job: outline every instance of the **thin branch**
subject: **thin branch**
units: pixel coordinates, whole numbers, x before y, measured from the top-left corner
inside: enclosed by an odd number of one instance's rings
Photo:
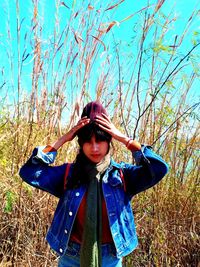
[[[0,89],[2,89],[6,83],[7,82],[3,82],[3,83],[0,87]]]
[[[185,115],[186,115],[186,118],[190,113],[191,115],[191,111],[192,111],[197,108],[200,104],[200,102],[196,103],[190,107],[180,115],[177,119],[173,121],[163,133],[150,145],[152,146],[168,131],[177,121]],[[188,111],[190,111],[190,112],[189,114]]]
[[[136,135],[136,131],[138,127],[139,123],[139,122],[141,118],[151,106],[155,100],[158,94],[162,89],[171,76],[175,73],[180,65],[192,52],[195,49],[200,45],[200,43],[198,43],[191,49],[189,51],[177,64],[174,68],[167,76],[164,81],[159,88],[158,85],[155,89],[155,93],[152,97],[151,101],[150,102],[147,106],[143,111],[144,112],[140,113],[140,109],[139,109],[139,113],[138,117],[136,121],[136,125],[134,131],[133,137],[134,139]],[[140,74],[140,65],[139,68],[138,75]],[[141,64],[141,60],[139,64],[139,65]],[[139,99],[136,100],[139,101]],[[139,86],[138,83],[137,85]],[[138,97],[138,92],[137,95]],[[139,104],[138,107],[139,108]],[[139,79],[139,76],[138,77]],[[139,81],[138,82],[139,84]]]
[[[143,49],[145,37],[145,31],[148,19],[146,17],[146,11],[145,13],[145,19],[143,27],[141,43],[140,48],[139,65],[137,76],[136,93],[137,102],[138,110],[138,117],[136,121],[136,125],[133,133],[133,139],[135,139],[136,133],[136,131],[138,127],[140,118],[141,118],[141,110],[140,103],[139,92],[140,80],[142,64],[143,54],[144,53]]]
[[[141,118],[144,114],[152,104],[157,96],[158,94],[161,90],[172,75],[173,73],[174,75],[174,73],[182,62],[191,54],[193,50],[197,48],[200,44],[199,42],[198,44],[197,44],[182,58],[175,67],[168,75],[162,84],[159,88],[156,88],[155,93],[152,98],[150,102],[144,110],[140,116]]]

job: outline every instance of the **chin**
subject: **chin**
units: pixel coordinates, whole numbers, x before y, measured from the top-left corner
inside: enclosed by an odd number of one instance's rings
[[[92,161],[94,163],[98,163],[104,158],[102,157],[95,157],[97,158],[93,157],[88,158],[91,160],[89,161]]]
[[[100,162],[102,160],[98,160],[90,159],[91,162],[96,163],[96,164]]]

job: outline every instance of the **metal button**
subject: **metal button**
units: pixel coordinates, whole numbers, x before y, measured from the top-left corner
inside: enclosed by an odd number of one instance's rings
[[[63,249],[61,248],[59,249],[60,253],[63,253]]]
[[[75,195],[78,197],[80,195],[79,191],[78,193],[77,191]]]
[[[64,232],[66,234],[69,232],[65,229]]]
[[[69,215],[69,216],[73,216],[71,215],[73,214],[70,210]]]

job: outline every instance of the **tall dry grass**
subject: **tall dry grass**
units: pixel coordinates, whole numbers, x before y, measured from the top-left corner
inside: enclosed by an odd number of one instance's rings
[[[36,145],[46,144],[55,139],[70,128],[77,120],[84,104],[92,99],[100,99],[108,110],[113,121],[118,128],[142,142],[153,145],[154,150],[160,154],[170,165],[170,172],[157,186],[133,198],[133,208],[135,215],[140,245],[133,253],[124,260],[125,266],[198,266],[199,260],[199,158],[198,154],[199,130],[198,102],[195,88],[199,80],[199,46],[197,33],[190,36],[192,26],[197,21],[198,11],[196,10],[185,19],[185,27],[182,34],[178,36],[171,34],[176,18],[172,11],[167,15],[162,13],[163,6],[168,1],[157,1],[155,5],[144,9],[120,22],[124,23],[136,15],[138,21],[133,24],[133,38],[130,51],[114,37],[117,24],[114,18],[116,8],[120,8],[124,1],[109,3],[105,6],[97,0],[93,5],[86,1],[80,6],[73,3],[70,10],[65,2],[55,1],[55,19],[53,35],[45,39],[40,11],[39,1],[33,0],[31,10],[33,11],[28,32],[24,30],[24,22],[20,12],[20,2],[16,0],[17,50],[17,78],[13,70],[15,64],[11,49],[8,54],[10,68],[11,84],[5,79],[1,87],[0,136],[0,197],[2,204],[0,224],[0,266],[56,266],[57,257],[49,248],[44,239],[47,229],[51,222],[57,199],[43,192],[31,188],[22,182],[18,174],[19,168],[27,159]],[[73,160],[78,146],[74,140],[61,149],[56,164]],[[113,156],[116,160],[132,161],[130,154],[115,141]],[[31,74],[31,89],[24,88],[24,75],[28,70]],[[62,13],[60,9],[60,5],[69,12],[65,26],[61,28]],[[17,92],[9,103],[8,95],[10,86]],[[8,20],[8,45],[12,39],[12,30]],[[190,38],[193,43],[182,51],[183,44]]]

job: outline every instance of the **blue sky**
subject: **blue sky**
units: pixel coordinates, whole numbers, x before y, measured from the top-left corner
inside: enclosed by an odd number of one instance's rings
[[[30,32],[31,19],[33,14],[33,7],[32,0],[19,0],[19,18],[21,22],[21,28],[19,46],[17,46],[16,4],[15,0],[1,1],[1,5],[0,14],[1,18],[0,35],[0,68],[1,72],[0,81],[0,86],[6,81],[5,88],[15,96],[17,88],[17,75],[19,70],[17,67],[17,50],[20,46],[20,59],[22,59],[23,52],[26,50],[26,55],[31,54],[31,42],[25,42],[25,35],[29,36]],[[166,0],[161,11],[164,16],[172,12],[172,17],[176,16],[176,21],[172,22],[170,28],[166,33],[165,41],[169,43],[174,40],[174,36],[182,34],[189,18],[194,10],[199,10],[200,6],[199,1],[183,0]],[[106,46],[112,42],[112,33],[117,43],[120,42],[122,45],[120,51],[122,58],[131,53],[135,53],[135,47],[129,45],[137,34],[133,29],[141,17],[138,14],[117,26],[114,26],[107,36],[103,40]],[[56,3],[60,1],[48,0],[39,0],[39,18],[42,28],[43,48],[47,50],[53,39],[55,20]],[[128,16],[133,14],[147,5],[147,1],[142,0],[140,1],[126,0],[117,7],[109,11],[104,16],[104,22],[116,21],[119,22]],[[65,25],[68,19],[74,2],[74,10],[80,10],[82,2],[86,7],[90,1],[64,1],[65,4],[71,8],[71,10],[63,5],[60,6],[58,10],[59,15],[57,29],[61,32]],[[32,74],[33,55],[29,55],[23,65],[23,70],[21,78],[21,84],[24,90],[30,91]],[[180,48],[179,53],[186,54],[188,50],[192,47],[192,40],[194,32],[200,32],[199,25],[199,15],[189,28],[183,43]],[[104,0],[102,1],[93,1],[92,4],[95,9],[108,7],[108,1]],[[149,1],[152,9],[157,1]],[[200,81],[195,81],[196,86],[193,91],[195,92]],[[147,43],[151,44],[151,35],[149,35]],[[92,86],[96,81],[96,75],[92,82]],[[112,5],[120,1],[111,1]],[[4,94],[4,90],[0,90],[0,95]],[[72,28],[77,28],[75,23]],[[8,38],[8,27],[10,32]],[[51,79],[51,74],[47,79]],[[111,49],[110,47],[110,53],[112,54]]]
[[[188,20],[191,14],[195,9],[199,9],[200,5],[199,1],[193,0],[176,0],[178,1],[170,0],[166,0],[163,6],[162,11],[163,13],[167,15],[171,10],[173,13],[177,18],[176,24],[175,22],[174,25],[174,30],[173,28],[174,33],[178,33],[180,34],[183,30],[187,20]],[[127,16],[128,16],[138,10],[139,10],[145,6],[147,6],[147,1],[141,0],[143,1],[138,1],[128,0],[121,4],[121,5],[116,12],[116,18],[120,20]],[[120,38],[127,40],[131,35],[131,26],[134,21],[134,16],[132,19],[121,24],[119,28],[117,33],[117,29],[116,32]],[[193,29],[196,30],[200,27],[199,21],[194,24]],[[152,3],[152,7],[156,1],[150,1],[150,6]]]

